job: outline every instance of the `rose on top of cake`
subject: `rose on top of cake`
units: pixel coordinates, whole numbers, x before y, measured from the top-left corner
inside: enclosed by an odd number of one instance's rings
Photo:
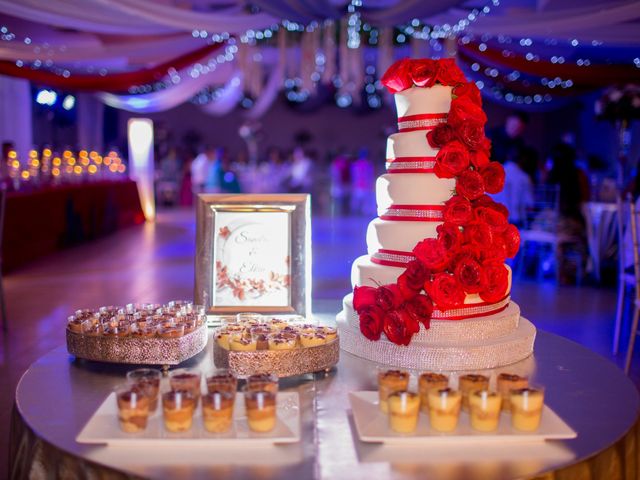
[[[480,92],[474,83],[468,81],[453,59],[403,59],[393,64],[382,77],[381,81],[392,95],[410,88],[429,88],[437,84],[452,87],[452,99],[446,122],[428,131],[425,140],[432,148],[437,149],[434,172],[438,178],[456,179],[455,194],[444,204],[443,223],[437,227],[437,237],[423,239],[413,249],[415,260],[409,262],[395,284],[383,285],[377,287],[359,286],[354,287],[353,305],[358,314],[361,333],[370,340],[379,340],[383,332],[390,341],[399,345],[408,345],[413,335],[419,332],[421,323],[428,330],[434,308],[444,311],[462,307],[467,294],[477,294],[485,303],[497,303],[507,296],[509,273],[504,263],[507,258],[513,258],[519,249],[520,239],[518,229],[508,222],[508,209],[487,195],[500,192],[504,187],[505,173],[501,164],[490,160],[490,142],[483,133],[487,118],[483,110]]]

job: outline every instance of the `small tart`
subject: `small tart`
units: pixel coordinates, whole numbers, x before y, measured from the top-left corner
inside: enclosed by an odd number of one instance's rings
[[[327,340],[323,334],[317,333],[300,333],[300,340],[301,346],[305,348],[314,347],[326,344]]]

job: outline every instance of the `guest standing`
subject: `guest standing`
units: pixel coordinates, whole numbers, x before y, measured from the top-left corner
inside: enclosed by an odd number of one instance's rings
[[[507,160],[509,156],[525,147],[525,143],[523,137],[528,121],[528,117],[526,113],[522,112],[513,112],[506,118],[504,126],[491,130],[488,134],[491,141],[491,159],[504,164]]]
[[[531,178],[525,169],[530,162],[532,155],[535,159],[535,150],[525,147],[516,152],[516,154],[507,160],[504,166],[506,176],[505,181],[504,189],[497,194],[493,195],[494,199],[499,202],[504,204],[509,210],[509,221],[519,228],[523,228],[526,222],[528,209],[532,208],[534,203],[533,187],[533,183]]]
[[[292,193],[309,193],[313,184],[312,173],[312,163],[309,157],[305,153],[302,147],[296,147],[293,152],[293,155],[289,183],[289,188]]]
[[[330,174],[331,184],[330,188],[332,213],[339,216],[348,215],[349,212],[351,188],[351,177],[349,157],[343,152],[337,155],[331,163],[330,170]]]
[[[351,210],[353,214],[360,215],[367,215],[372,214],[375,209],[372,205],[372,200],[376,197],[373,195],[374,189],[375,176],[373,164],[369,158],[367,149],[362,148],[359,153],[358,157],[351,167],[352,193]]]
[[[209,170],[211,163],[215,161],[215,148],[211,145],[206,145],[203,151],[199,154],[196,157],[191,164],[191,179],[193,191],[196,195],[205,191],[206,184],[209,174]]]

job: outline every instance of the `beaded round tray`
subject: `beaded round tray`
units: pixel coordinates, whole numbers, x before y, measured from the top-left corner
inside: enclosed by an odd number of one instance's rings
[[[67,348],[68,352],[78,358],[102,362],[153,365],[177,365],[196,355],[206,347],[208,338],[207,327],[205,323],[193,331],[177,338],[170,338],[150,337],[146,338],[129,336],[125,337],[97,336],[85,335],[72,332],[67,328],[66,332]]]
[[[286,377],[328,370],[338,364],[340,348],[338,338],[328,343],[318,346],[285,350],[229,351],[214,342],[214,362],[217,368],[228,368],[237,376],[246,376],[263,373],[274,373],[281,377]]]

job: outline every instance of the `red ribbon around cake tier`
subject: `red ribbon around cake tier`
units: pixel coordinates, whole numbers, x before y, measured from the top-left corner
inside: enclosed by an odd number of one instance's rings
[[[408,221],[428,221],[439,222],[443,221],[444,206],[438,205],[409,205],[393,204],[379,217],[383,220]]]
[[[429,130],[433,129],[440,124],[447,121],[447,113],[435,113],[433,114],[421,114],[399,117],[398,118],[398,131],[402,133],[420,130]]]
[[[485,302],[466,305],[456,308],[444,311],[438,310],[436,307],[433,311],[431,318],[433,320],[461,320],[496,314],[502,312],[509,306],[510,300],[510,295],[506,295],[502,300],[494,303]]]
[[[399,157],[392,159],[388,159],[386,164],[387,172],[392,174],[401,173],[433,173],[434,171],[435,161],[436,157],[430,156],[424,156],[422,157]]]
[[[380,249],[370,256],[372,262],[379,265],[400,267],[405,268],[409,262],[415,260],[415,256],[412,252],[408,252],[386,249]]]

